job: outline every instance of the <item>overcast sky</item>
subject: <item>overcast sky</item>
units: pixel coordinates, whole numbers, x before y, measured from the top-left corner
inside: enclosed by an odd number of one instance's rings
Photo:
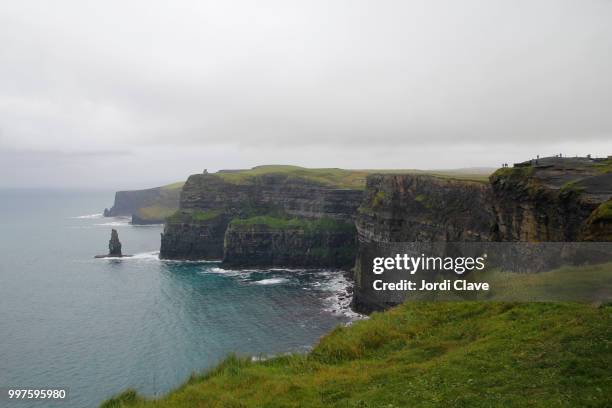
[[[442,1],[328,0],[230,1],[22,1],[4,1],[0,6],[0,186],[138,188],[179,180],[203,169],[240,168],[269,163],[283,163],[317,167],[375,168],[447,168],[489,166],[528,159],[538,154],[612,154],[612,0]]]

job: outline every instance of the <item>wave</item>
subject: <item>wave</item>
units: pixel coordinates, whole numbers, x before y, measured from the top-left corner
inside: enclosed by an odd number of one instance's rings
[[[69,218],[76,219],[94,219],[103,218],[103,214],[101,213],[97,213],[93,214],[84,215],[72,217]]]
[[[149,252],[146,252],[134,254],[132,257],[125,259],[145,260],[153,260],[158,261],[159,259],[159,251],[153,251]]]
[[[249,277],[253,271],[251,270],[226,269],[219,267],[211,267],[213,268],[208,268],[202,271],[202,273],[210,273],[219,274],[227,276],[238,277],[245,279]]]
[[[327,277],[327,280],[322,281],[320,289],[327,292],[331,292],[331,294],[324,299],[327,306],[324,310],[331,313],[344,316],[349,318],[352,320],[357,320],[367,318],[367,316],[353,311],[351,307],[353,294],[353,282],[342,271],[325,271],[320,274]]]
[[[287,282],[289,282],[289,279],[285,278],[268,278],[270,279],[265,279],[253,282],[254,284],[263,285],[268,285],[281,284]]]
[[[249,284],[260,285],[277,285],[298,283],[303,290],[311,290],[319,293],[323,301],[323,311],[347,318],[351,321],[365,318],[367,316],[354,312],[351,308],[353,289],[353,282],[343,271],[327,269],[279,268],[251,269],[228,269],[220,267],[205,268],[201,273],[214,273],[236,278]],[[270,276],[261,279],[261,274]]]
[[[124,219],[116,219],[113,221],[102,223],[97,223],[93,225],[97,226],[118,226],[116,227],[131,226],[129,217]]]
[[[95,258],[97,261],[102,260],[108,260],[119,261],[117,260],[126,261],[159,261],[159,251],[151,251],[149,252],[144,252],[119,258],[111,258],[113,257],[105,258]]]

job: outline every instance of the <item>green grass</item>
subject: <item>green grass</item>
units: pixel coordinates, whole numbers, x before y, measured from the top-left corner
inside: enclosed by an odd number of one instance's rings
[[[159,195],[151,205],[139,208],[136,213],[138,217],[144,220],[157,221],[157,220],[161,221],[173,215],[179,209],[179,202],[180,192],[185,182],[178,182],[166,185],[160,187]]]
[[[176,212],[170,216],[166,218],[166,221],[170,223],[181,223],[202,222],[208,221],[218,217],[224,213],[223,210],[217,209],[211,210],[198,210],[194,211],[180,210]]]
[[[527,178],[534,173],[534,167],[530,166],[526,166],[524,167],[510,167],[500,168],[493,173],[490,177],[491,179],[500,178]]]
[[[612,391],[612,307],[572,303],[410,302],[347,327],[339,327],[323,338],[310,354],[285,356],[258,362],[232,355],[208,373],[191,377],[187,383],[158,400],[146,400],[130,391],[104,403],[101,407],[155,407],[159,408],[220,407],[521,407],[610,407]]]
[[[612,158],[609,158],[605,160],[600,162],[595,163],[593,166],[598,172],[603,173],[607,173],[612,172]]]
[[[612,263],[603,263],[603,264],[579,266],[565,266],[551,271],[536,273],[514,273],[497,270],[474,272],[468,279],[481,282],[489,282],[493,290],[489,292],[482,292],[478,294],[478,299],[483,299],[521,301],[534,301],[561,300],[587,302],[610,297],[612,293]]]
[[[266,165],[264,166],[258,166],[248,170],[233,172],[220,172],[215,174],[221,177],[224,181],[235,184],[247,184],[256,183],[259,177],[266,175],[271,175],[278,174],[313,182],[321,185],[339,188],[344,188],[363,189],[365,186],[365,179],[368,173],[364,171],[347,170],[335,168],[310,169],[297,166],[283,165]]]
[[[599,205],[599,207],[595,210],[590,217],[593,223],[605,221],[603,222],[612,222],[612,200],[609,200]]]
[[[160,205],[151,205],[153,206],[143,207],[138,209],[136,215],[140,218],[146,220],[163,220],[171,216],[176,212],[177,208],[175,207],[170,208]]]
[[[579,182],[576,180],[574,181],[570,181],[563,184],[560,189],[560,193],[566,196],[571,194],[578,195],[579,195],[585,191],[585,188],[576,184]]]
[[[198,221],[207,221],[217,217],[223,213],[223,210],[219,210],[215,209],[213,210],[206,210],[204,211],[200,210],[194,211],[192,216],[193,220]]]
[[[329,218],[324,218],[313,220],[294,218],[279,217],[267,215],[261,215],[243,219],[233,219],[230,224],[233,228],[249,228],[257,226],[265,227],[270,229],[283,230],[297,229],[307,231],[349,231],[354,229],[352,224]]]
[[[355,189],[364,189],[367,175],[376,173],[379,174],[427,174],[447,178],[453,178],[483,182],[488,180],[488,175],[467,173],[459,170],[431,170],[433,171],[408,169],[404,170],[392,170],[358,169],[353,170],[334,168],[306,168],[297,166],[285,165],[266,165],[254,167],[253,169],[228,172],[222,172],[214,173],[228,183],[239,184],[248,184],[257,183],[258,178],[264,175],[270,175],[277,174],[309,181],[320,185],[338,188]]]
[[[169,184],[162,186],[161,187],[162,190],[178,190],[182,189],[182,188],[185,183],[184,181],[179,181],[181,182],[177,182]]]

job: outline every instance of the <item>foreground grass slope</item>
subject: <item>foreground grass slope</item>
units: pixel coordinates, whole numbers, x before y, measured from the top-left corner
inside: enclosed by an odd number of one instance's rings
[[[321,340],[310,354],[280,357],[258,362],[232,355],[205,375],[194,375],[186,384],[159,400],[146,400],[130,390],[103,403],[101,407],[522,407],[607,407],[612,405],[612,307],[570,303],[411,302],[348,327],[338,328]]]

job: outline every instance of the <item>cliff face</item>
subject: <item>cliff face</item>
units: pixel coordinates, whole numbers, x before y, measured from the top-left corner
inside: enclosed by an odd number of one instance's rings
[[[405,175],[373,175],[367,178],[364,200],[359,208],[356,223],[360,242],[456,241],[486,241],[491,239],[494,218],[491,209],[489,186],[484,183],[441,178],[432,176],[403,174]]]
[[[228,222],[234,219],[249,219],[260,216],[270,216],[273,223],[284,222],[289,219],[308,220],[328,219],[343,224],[352,224],[362,196],[360,189],[337,188],[288,174],[271,173],[238,180],[227,180],[219,174],[200,174],[190,176],[182,189],[179,212],[166,220],[160,252],[161,258],[186,259],[219,259],[222,255],[225,262],[238,264],[299,266],[337,266],[345,263],[347,251],[355,250],[355,229],[335,231],[321,230],[308,227],[277,230],[274,226],[267,223],[239,227],[235,224],[228,230]],[[337,255],[333,249],[323,249],[326,244],[337,245]],[[344,249],[348,245],[353,249]]]
[[[157,200],[160,195],[160,187],[155,187],[157,188],[127,191],[120,191],[116,192],[113,206],[109,210],[105,209],[104,216],[112,217],[115,216],[130,216],[135,213],[136,213],[139,208],[150,206]]]
[[[156,224],[163,223],[166,217],[170,216],[178,209],[180,193],[183,183],[177,183],[169,185],[148,189],[116,192],[115,196],[114,205],[109,209],[104,210],[104,217],[125,216],[132,216],[132,224]]]
[[[598,207],[612,198],[612,172],[604,173],[597,162],[592,163],[583,159],[570,159],[551,158],[538,160],[538,164],[522,163],[520,167],[501,169],[490,177],[498,240],[505,241],[551,242],[555,241],[610,240],[612,236],[612,229],[606,233],[606,224],[589,218]]]
[[[161,242],[160,257],[164,259],[197,260],[219,260],[223,258],[223,245],[224,235],[229,220],[226,214],[219,212],[200,212],[180,211],[166,219],[164,231],[161,235]]]
[[[331,230],[312,230],[303,227],[283,228],[276,228],[263,224],[244,226],[231,224],[225,234],[224,263],[234,265],[255,265],[309,267],[330,267],[339,268],[352,267],[355,259],[356,251],[355,231],[351,224],[345,224],[347,227]]]
[[[581,158],[546,158],[531,162],[519,163],[513,168],[503,168],[493,174],[488,183],[483,183],[417,175],[373,175],[368,177],[363,201],[356,220],[359,244],[355,276],[354,307],[359,310],[367,312],[401,303],[406,295],[390,299],[372,289],[369,266],[361,265],[369,243],[464,241],[515,241],[538,242],[567,241],[612,241],[612,173],[609,168],[612,160]]]
[[[281,210],[288,215],[309,218],[316,218],[327,217],[346,220],[353,219],[357,208],[361,200],[362,191],[355,189],[340,189],[326,186],[304,179],[292,177],[284,174],[264,174],[248,181],[248,183],[238,184],[228,182],[216,174],[197,174],[189,177],[182,191],[180,203],[180,210],[199,210],[222,209],[234,215],[246,215],[268,210]]]

